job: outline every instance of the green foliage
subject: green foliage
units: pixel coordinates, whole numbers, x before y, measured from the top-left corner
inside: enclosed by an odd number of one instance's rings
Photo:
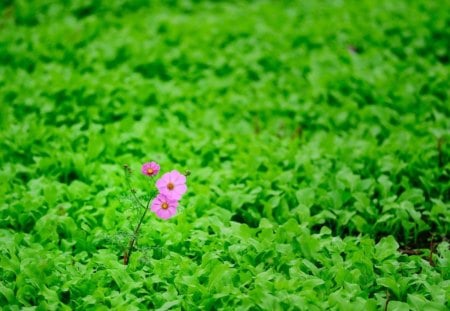
[[[176,309],[193,310],[448,310],[450,306],[450,256],[448,234],[450,223],[450,141],[449,68],[450,6],[449,1],[201,1],[11,0],[0,3],[0,303],[4,310],[105,310]],[[139,175],[140,163],[155,159],[162,167],[192,171],[179,215],[166,222],[149,215],[143,224],[137,247],[127,267],[120,258],[137,219],[121,166],[130,163],[138,196],[146,196],[148,185]]]

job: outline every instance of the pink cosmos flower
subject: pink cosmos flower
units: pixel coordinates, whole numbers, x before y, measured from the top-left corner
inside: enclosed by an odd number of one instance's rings
[[[157,196],[153,201],[151,206],[151,210],[156,213],[157,216],[163,219],[168,219],[175,215],[177,211],[178,201],[165,195],[160,193]]]
[[[172,199],[179,200],[182,196],[187,190],[186,181],[186,177],[174,169],[173,171],[169,172],[165,174],[156,182],[156,186],[160,193],[164,194]]]
[[[151,162],[147,163],[144,163],[142,166],[142,172],[144,175],[151,176],[157,175],[160,169],[160,166],[155,162]]]

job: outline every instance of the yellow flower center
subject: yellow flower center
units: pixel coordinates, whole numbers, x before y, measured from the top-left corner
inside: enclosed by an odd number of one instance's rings
[[[173,183],[169,183],[167,186],[167,187],[169,190],[173,190],[174,188],[174,184]]]
[[[150,167],[147,171],[148,174],[153,174],[154,170],[151,168]]]
[[[169,206],[165,201],[161,206],[163,209],[167,209]]]

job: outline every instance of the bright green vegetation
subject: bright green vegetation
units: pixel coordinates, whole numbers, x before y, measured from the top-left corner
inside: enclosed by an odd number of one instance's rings
[[[384,310],[448,310],[450,298],[450,256],[448,234],[450,223],[450,100],[449,75],[450,1],[255,1],[243,2],[190,1],[150,2],[142,0],[10,1],[0,3],[0,305],[5,310],[100,310],[177,309],[192,310]],[[122,250],[136,220],[127,193],[122,164],[129,164],[135,171],[137,194],[144,196],[149,183],[139,172],[141,162],[159,161],[163,172],[173,169],[192,171],[179,216],[164,222],[149,213],[129,266],[122,265]]]

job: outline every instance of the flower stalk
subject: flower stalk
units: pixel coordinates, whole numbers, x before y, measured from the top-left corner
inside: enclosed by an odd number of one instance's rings
[[[186,182],[186,178],[189,174],[182,174],[175,170],[165,174],[155,183],[158,193],[151,193],[148,200],[147,204],[142,203],[142,202],[136,194],[136,190],[132,186],[129,177],[132,172],[128,165],[124,165],[124,169],[126,177],[126,182],[128,186],[135,204],[143,208],[144,210],[135,228],[128,244],[124,251],[123,258],[124,265],[128,265],[131,256],[135,247],[142,224],[149,210],[155,213],[159,218],[168,219],[176,215],[180,199],[187,190]],[[152,179],[159,173],[160,167],[156,162],[151,162],[142,164],[141,172]]]
[[[133,233],[132,237],[129,242],[127,251],[125,250],[123,259],[124,261],[124,265],[128,265],[129,259],[131,256],[140,228],[144,219],[146,215],[149,210],[148,205],[149,205],[152,198],[148,201],[147,207],[145,207],[144,211]]]

